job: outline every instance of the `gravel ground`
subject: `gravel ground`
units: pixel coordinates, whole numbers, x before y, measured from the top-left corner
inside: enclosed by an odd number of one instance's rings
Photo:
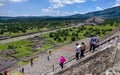
[[[60,48],[53,52],[52,53],[49,57],[50,57],[50,60],[49,61],[47,60],[48,54],[45,54],[39,55],[39,57],[33,61],[34,65],[33,64],[32,68],[30,64],[24,65],[17,69],[12,72],[18,72],[20,68],[24,67],[25,71],[25,75],[40,75],[44,72],[45,72],[50,69],[52,69],[53,65],[58,65],[59,63],[59,58],[61,55],[65,56],[67,60],[69,60],[71,56],[75,55],[75,48],[76,44],[75,46],[76,42],[74,42],[70,44]],[[80,41],[77,42],[80,43],[81,41],[86,42],[84,41],[88,42],[89,38],[86,38]]]
[[[23,67],[24,67],[25,71],[25,75],[40,75],[44,72],[49,71],[47,70],[52,69],[52,65],[56,65],[55,66],[59,64],[58,61],[59,63],[59,59],[60,55],[62,55],[66,57],[68,61],[69,59],[69,58],[75,54],[75,44],[76,42],[74,42],[70,44],[60,48],[53,52],[52,51],[52,55],[50,57],[50,61],[47,60],[48,54],[44,54],[40,55],[39,56],[36,60],[35,59],[33,63],[35,64],[31,67],[30,64],[24,65],[20,67],[20,68]],[[82,41],[86,43],[88,47],[89,43],[89,40],[91,39],[88,38],[86,38],[80,41],[77,42],[79,43]],[[18,72],[19,70],[19,67],[18,69],[16,69],[12,72]],[[104,45],[103,47],[105,47]]]

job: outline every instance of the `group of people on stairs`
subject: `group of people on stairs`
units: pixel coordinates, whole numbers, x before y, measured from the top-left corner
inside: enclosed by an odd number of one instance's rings
[[[84,53],[85,53],[86,48],[86,44],[83,42],[80,43],[82,44],[76,43],[76,50],[75,48],[76,53],[75,58],[76,56],[76,60],[80,60],[78,59],[85,57]],[[90,51],[94,52],[96,47],[98,46],[99,40],[97,36],[92,36],[90,40],[90,50],[88,51],[92,52]],[[67,61],[65,57],[64,56],[60,56],[59,60],[59,64],[61,68],[62,70],[66,61]],[[8,75],[8,71],[6,70],[2,73],[0,73],[0,75]],[[21,71],[19,72],[24,74],[24,70],[23,66],[20,70]],[[33,66],[33,59],[30,59],[30,62],[32,68]],[[49,52],[50,54],[51,56],[51,52]]]
[[[75,54],[76,60],[80,60],[78,59],[85,57],[84,53],[85,53],[86,48],[87,48],[85,43],[83,42],[80,43],[82,44],[76,43],[76,56]],[[92,52],[90,51],[94,52],[97,46],[98,48],[99,44],[99,40],[98,36],[95,36],[95,35],[91,37],[90,42],[90,47],[89,51]],[[60,57],[60,63],[59,61],[61,68],[63,68],[63,64],[66,62],[66,58],[63,56]]]

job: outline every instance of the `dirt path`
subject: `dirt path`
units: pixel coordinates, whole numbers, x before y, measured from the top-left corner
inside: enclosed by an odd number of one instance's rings
[[[42,34],[44,34],[52,32],[56,32],[58,30],[69,29],[70,28],[82,26],[84,24],[79,24],[77,25],[65,28],[53,30],[45,32],[41,32],[33,34],[21,36],[7,39],[3,40],[0,40],[0,44],[2,44],[16,41],[30,38],[41,35]]]
[[[74,55],[75,55],[75,44],[77,42],[75,42],[73,43],[72,43],[66,46],[60,48],[53,52],[51,56],[50,54],[50,61],[47,60],[48,54],[41,54],[43,55],[40,54],[38,58],[35,60],[34,59],[34,64],[32,68],[30,64],[30,63],[26,65],[20,66],[23,67],[24,67],[25,71],[25,75],[40,75],[44,72],[45,72],[53,67],[53,65],[59,65],[59,57],[62,55],[66,57],[68,61],[70,57]],[[80,41],[78,41],[80,44],[81,41],[85,41],[84,42],[89,40],[89,38],[86,38]],[[19,70],[19,68],[13,71],[14,72],[18,72]]]

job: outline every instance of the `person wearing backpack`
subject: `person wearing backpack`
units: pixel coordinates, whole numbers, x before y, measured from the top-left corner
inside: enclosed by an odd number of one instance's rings
[[[93,36],[90,40],[90,52],[92,49],[94,53],[96,46],[96,41],[97,41],[95,36]]]
[[[80,56],[81,58],[84,57],[84,53],[86,49],[86,44],[83,42],[81,42],[81,52]]]
[[[99,35],[97,35],[96,37],[95,35],[96,41],[96,47],[94,48],[99,47]]]

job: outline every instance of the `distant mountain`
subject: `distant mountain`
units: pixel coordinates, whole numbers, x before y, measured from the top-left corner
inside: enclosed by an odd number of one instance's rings
[[[20,16],[14,17],[4,16],[0,16],[0,19],[4,20],[11,19],[15,19],[28,18],[53,18],[55,17],[49,16]]]
[[[13,19],[15,17],[10,17],[4,16],[0,16],[0,20],[2,20]]]
[[[69,16],[56,16],[58,17],[50,16],[22,16],[14,17],[0,16],[0,19],[5,19],[3,20],[9,19],[22,18],[89,18],[97,16],[97,17],[106,18],[120,18],[120,6],[116,6],[118,7],[114,7],[106,9],[101,11],[91,12],[84,14],[77,14]]]
[[[77,14],[69,16],[70,18],[74,17],[72,18],[88,18],[96,16],[104,18],[120,18],[120,6],[116,6],[118,7],[114,7],[100,11],[92,12],[88,13],[81,15],[83,14]]]

